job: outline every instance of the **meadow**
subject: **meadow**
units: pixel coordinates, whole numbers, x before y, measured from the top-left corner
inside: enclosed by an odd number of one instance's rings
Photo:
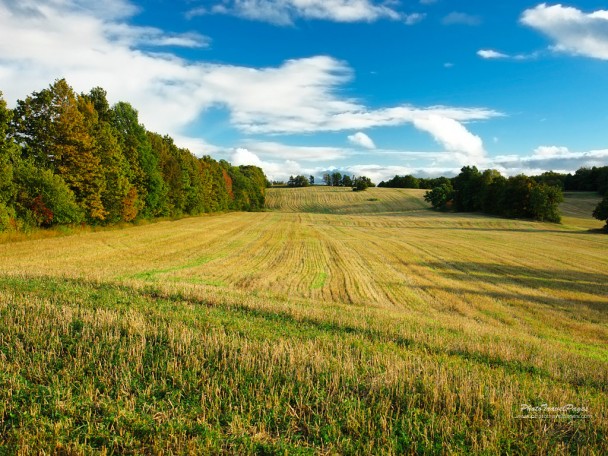
[[[566,195],[563,225],[429,211],[420,190],[378,189],[356,192],[338,188],[269,189],[265,212],[211,215],[116,229],[0,238],[0,454],[453,454],[608,454],[608,236],[593,231],[603,226],[584,209],[598,201],[593,194]]]

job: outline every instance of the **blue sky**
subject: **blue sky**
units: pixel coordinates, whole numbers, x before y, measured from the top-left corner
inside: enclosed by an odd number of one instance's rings
[[[285,179],[291,174],[319,175],[328,170],[368,175],[377,182],[397,174],[450,175],[466,164],[498,169],[506,175],[554,170],[568,172],[583,166],[608,165],[608,10],[604,2],[589,0],[557,4],[531,1],[445,0],[21,0],[0,0],[0,89],[10,104],[64,76],[78,92],[100,85],[107,90],[110,101],[130,101],[139,111],[141,121],[151,130],[170,135],[194,153],[262,167],[271,179]]]

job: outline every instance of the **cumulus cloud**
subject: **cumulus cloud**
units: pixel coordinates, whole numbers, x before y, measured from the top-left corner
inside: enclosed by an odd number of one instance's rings
[[[560,4],[548,6],[545,2],[533,8],[525,10],[521,17],[521,22],[526,25],[538,30],[552,39],[555,43],[553,47],[556,51],[585,56],[604,60],[608,60],[608,10],[598,10],[590,13],[586,13],[574,7],[567,7]]]
[[[548,158],[563,157],[568,155],[571,153],[567,147],[559,146],[540,146],[534,150],[533,158]]]
[[[236,148],[233,153],[231,159],[232,164],[236,166],[247,165],[251,165],[261,167],[263,166],[262,162],[259,157],[245,148]]]
[[[278,25],[291,25],[297,18],[333,21],[338,22],[372,22],[382,19],[398,20],[403,16],[384,2],[376,2],[372,0],[225,0],[221,3],[217,3],[209,8],[196,7],[187,13],[188,17],[206,14],[228,14],[251,20],[267,22]]]
[[[425,117],[415,118],[414,125],[418,128],[431,134],[437,142],[443,146],[447,150],[466,157],[466,160],[472,165],[479,164],[484,159],[485,153],[481,138],[471,133],[460,123],[453,119],[432,114]]]
[[[460,12],[452,12],[444,17],[442,21],[443,25],[460,25],[475,26],[480,25],[482,21],[480,17],[478,16]]]
[[[373,141],[369,136],[362,132],[358,132],[354,134],[349,136],[348,135],[348,140],[354,145],[368,149],[375,149],[376,147]]]
[[[314,170],[304,168],[298,163],[292,160],[274,161],[264,161],[254,153],[245,148],[235,148],[230,157],[230,161],[234,166],[247,165],[252,165],[262,168],[268,179],[272,181],[286,181],[289,176],[298,175],[302,174],[307,175],[311,174]]]
[[[165,32],[154,28],[129,25],[123,20],[137,11],[130,3],[119,0],[109,0],[98,2],[80,0],[48,2],[37,0],[27,0],[20,2],[0,0],[0,79],[3,83],[2,89],[8,101],[12,102],[46,86],[56,78],[64,77],[79,91],[86,91],[95,86],[103,86],[114,101],[123,100],[133,103],[140,111],[142,121],[150,128],[177,134],[181,125],[196,118],[200,108],[193,105],[189,92],[197,82],[198,71],[164,50],[169,45],[204,46],[206,39],[195,33],[179,35]],[[142,52],[138,46],[157,47],[159,52]]]
[[[503,53],[497,51],[491,50],[487,49],[489,50],[478,50],[477,55],[485,59],[501,59],[508,58],[509,56]]]

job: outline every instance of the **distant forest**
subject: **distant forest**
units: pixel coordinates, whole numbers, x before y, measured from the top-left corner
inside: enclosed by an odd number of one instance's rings
[[[449,209],[464,212],[482,212],[490,214],[515,218],[529,218],[541,221],[560,222],[559,203],[563,201],[563,191],[581,191],[596,192],[604,197],[592,214],[595,218],[605,221],[608,230],[608,166],[587,168],[581,168],[573,174],[563,174],[550,171],[537,176],[528,177],[523,174],[506,178],[496,170],[490,169],[482,172],[475,167],[466,166],[461,169],[460,174],[453,178],[418,178],[411,175],[397,176],[385,182],[380,182],[379,187],[398,188],[429,189],[424,198],[436,209],[444,210]]]
[[[256,211],[264,208],[267,180],[261,168],[250,166],[234,166],[223,160],[217,161],[208,156],[198,158],[188,150],[176,146],[172,138],[148,131],[139,121],[137,110],[127,102],[119,102],[110,107],[105,90],[98,87],[85,94],[76,94],[64,79],[59,79],[45,89],[17,102],[15,109],[8,109],[0,91],[0,231],[67,224],[84,223],[95,225],[108,224],[160,217],[175,217],[230,210]]]
[[[580,168],[573,174],[570,173],[566,174],[549,171],[539,175],[529,177],[535,182],[539,184],[546,184],[557,187],[563,191],[583,191],[596,192],[604,196],[608,190],[608,166],[598,167],[594,167],[590,168]],[[432,189],[454,179],[442,177],[436,178],[418,178],[411,175],[399,176],[396,175],[393,179],[379,183],[378,187],[397,188]],[[498,171],[493,171],[494,175]]]

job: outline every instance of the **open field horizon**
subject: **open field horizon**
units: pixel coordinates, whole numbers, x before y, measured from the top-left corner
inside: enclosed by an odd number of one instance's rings
[[[602,454],[607,452],[608,318],[608,236],[593,232],[603,225],[584,213],[598,198],[588,194],[567,196],[562,225],[465,214],[439,213],[428,210],[420,190],[376,189],[356,193],[345,189],[316,187],[304,189],[269,189],[266,212],[203,216],[127,228],[0,244],[0,360],[5,367],[0,410],[0,444],[21,451],[61,448],[73,451],[193,452],[292,453],[507,453]],[[588,409],[589,417],[578,419],[520,419],[522,405],[559,407],[569,404]]]

